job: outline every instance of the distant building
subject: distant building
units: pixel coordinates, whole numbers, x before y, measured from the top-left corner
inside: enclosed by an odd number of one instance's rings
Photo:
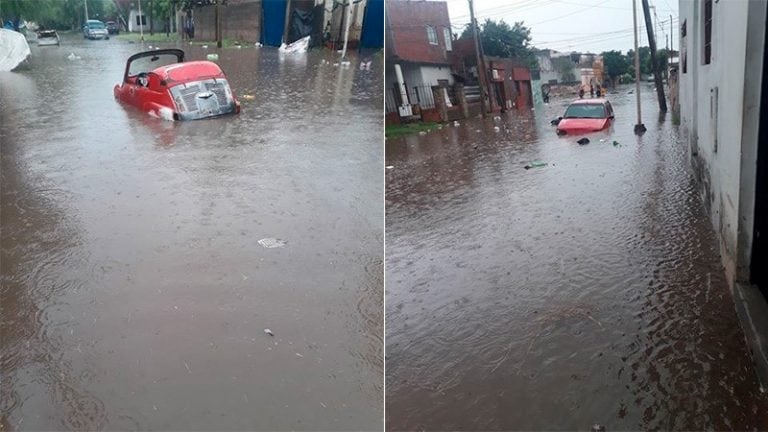
[[[443,1],[420,1],[386,0],[385,5],[385,26],[386,48],[385,52],[386,76],[385,82],[388,95],[388,103],[400,106],[411,104],[432,104],[431,87],[439,85],[449,87],[454,81],[451,71],[449,54],[453,49],[453,41],[447,3]]]
[[[762,0],[730,1],[703,0],[699,1],[680,1],[680,50],[678,72],[681,129],[695,174],[720,243],[721,256],[729,282],[734,291],[745,331],[751,340],[760,340],[759,323],[763,322],[762,343],[753,343],[754,356],[764,385],[768,384],[768,311],[759,292],[768,297],[768,82],[765,78],[768,67],[765,52],[767,38],[768,2]]]

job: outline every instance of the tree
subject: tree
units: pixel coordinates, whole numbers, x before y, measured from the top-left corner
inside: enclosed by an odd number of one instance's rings
[[[628,73],[630,65],[628,58],[619,51],[612,50],[612,51],[603,52],[602,54],[605,75],[609,77],[611,82],[614,87],[617,78],[627,73]]]
[[[576,80],[574,72],[574,64],[569,56],[560,57],[552,58],[552,65],[555,70],[560,74],[560,78],[562,82],[567,83],[575,82]]]
[[[531,38],[529,28],[525,26],[523,22],[516,22],[513,26],[509,26],[505,21],[501,20],[497,22],[487,18],[486,20],[479,28],[479,36],[485,55],[509,58],[519,58],[531,67],[534,68],[538,67],[533,48],[530,44]],[[459,38],[468,38],[472,37],[472,27],[468,23]]]

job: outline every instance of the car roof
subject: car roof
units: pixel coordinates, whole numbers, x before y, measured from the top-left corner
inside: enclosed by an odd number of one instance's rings
[[[593,98],[591,99],[578,99],[572,102],[571,101],[571,105],[582,104],[596,104],[594,105],[600,104],[604,105],[608,102],[606,99],[602,98]]]
[[[92,20],[90,19],[85,22],[87,23],[103,23],[102,21],[98,20]]]

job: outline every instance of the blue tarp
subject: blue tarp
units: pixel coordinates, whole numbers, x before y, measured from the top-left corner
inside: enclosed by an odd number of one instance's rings
[[[364,17],[360,46],[364,48],[383,48],[384,44],[384,0],[368,0]]]
[[[285,16],[287,0],[266,0],[262,1],[263,9],[262,44],[268,46],[281,46],[283,34],[285,23]]]

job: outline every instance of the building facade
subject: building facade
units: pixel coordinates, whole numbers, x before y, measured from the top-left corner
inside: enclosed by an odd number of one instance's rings
[[[387,0],[385,4],[385,36],[387,49],[385,53],[386,75],[385,83],[388,94],[387,104],[402,107],[415,104],[428,107],[433,106],[431,87],[439,85],[449,87],[454,83],[450,62],[450,54],[453,49],[453,36],[446,2],[438,1],[419,1]],[[407,117],[407,111],[400,114]]]
[[[689,151],[690,159],[712,222],[718,236],[723,264],[738,304],[740,298],[764,299],[768,292],[768,85],[764,77],[766,71],[765,43],[768,3],[763,0],[728,1],[699,0],[680,2],[680,52],[678,73],[681,132]],[[741,311],[746,334],[759,319],[768,319],[768,309],[754,312],[763,307],[753,303],[745,308],[752,311],[751,316]],[[758,343],[752,347],[756,360],[768,362],[767,345]],[[768,379],[768,367],[761,376]],[[763,338],[768,334],[767,325],[763,330]]]

